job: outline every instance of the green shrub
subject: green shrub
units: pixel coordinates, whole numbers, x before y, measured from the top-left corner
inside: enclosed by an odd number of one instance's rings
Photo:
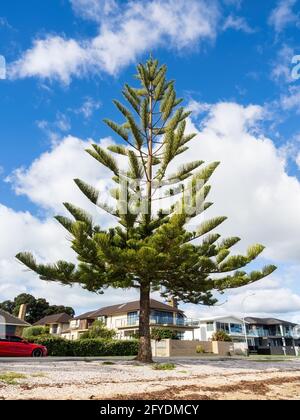
[[[203,346],[202,345],[198,345],[196,348],[196,353],[200,354],[204,354],[205,352],[205,350]]]
[[[178,339],[178,336],[176,332],[172,330],[163,328],[153,328],[151,332],[151,339],[158,341],[160,341],[163,339]]]
[[[231,337],[224,331],[220,330],[214,333],[212,337],[212,341],[232,342],[232,341]]]
[[[63,357],[67,356],[76,357],[90,357],[113,356],[133,356],[138,354],[138,340],[128,340],[124,341],[118,340],[90,339],[82,339],[74,341],[70,341],[59,337],[47,336],[39,336],[37,337],[32,337],[27,340],[47,347],[49,356],[58,356]]]
[[[102,321],[96,319],[89,330],[85,332],[81,335],[81,339],[94,339],[96,338],[110,340],[114,339],[116,335],[116,331],[111,329],[108,329]]]
[[[176,367],[176,365],[172,363],[166,363],[162,364],[154,364],[153,367],[154,370],[174,370]]]
[[[23,330],[23,335],[22,333],[23,338],[27,339],[27,338],[45,335],[48,335],[49,333],[49,327],[41,326],[31,326],[33,327],[28,327]]]
[[[40,335],[42,336],[32,337],[28,337],[27,340],[44,346],[47,347],[49,357],[50,356],[62,357],[69,356],[75,356],[73,345],[72,347],[73,342],[71,341],[66,340],[62,338],[53,336],[51,335]]]

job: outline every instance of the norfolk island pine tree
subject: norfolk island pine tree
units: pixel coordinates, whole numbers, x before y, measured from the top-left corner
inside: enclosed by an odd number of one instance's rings
[[[158,62],[151,57],[146,63],[137,65],[137,80],[140,86],[136,88],[125,85],[123,92],[127,107],[118,101],[113,101],[124,121],[121,125],[109,120],[104,121],[124,143],[102,148],[94,143],[86,152],[111,171],[116,188],[111,191],[115,206],[110,206],[101,200],[100,193],[92,186],[79,179],[74,180],[84,195],[95,205],[116,217],[118,224],[106,231],[94,223],[91,216],[83,210],[69,203],[63,203],[72,217],[56,216],[57,221],[71,234],[72,248],[77,255],[78,265],[61,260],[54,264],[38,264],[32,254],[25,252],[17,255],[17,259],[40,276],[42,280],[59,282],[64,285],[80,284],[84,289],[101,294],[108,287],[128,289],[135,288],[139,290],[140,298],[139,331],[139,351],[137,359],[145,363],[152,362],[150,334],[150,291],[159,291],[163,297],[172,296],[185,303],[212,305],[218,301],[213,296],[214,291],[222,292],[227,289],[239,287],[260,280],[274,271],[277,267],[269,265],[258,271],[247,273],[241,269],[254,260],[265,248],[261,245],[250,246],[246,255],[229,256],[231,249],[240,239],[236,237],[221,239],[219,234],[211,232],[227,218],[219,217],[204,221],[192,232],[187,229],[187,223],[210,207],[213,203],[205,202],[211,188],[207,183],[219,163],[215,162],[205,166],[203,161],[197,160],[180,166],[175,173],[169,173],[169,168],[174,159],[188,149],[187,145],[196,135],[186,133],[186,121],[190,114],[180,106],[182,100],[177,98],[173,81],[166,81],[166,65],[160,66]],[[168,209],[154,211],[154,202],[157,191],[163,191],[157,201],[165,199],[173,200]],[[121,155],[128,163],[127,170],[120,170],[113,154]]]

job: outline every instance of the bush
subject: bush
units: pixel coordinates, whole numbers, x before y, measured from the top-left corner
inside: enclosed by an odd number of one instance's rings
[[[36,344],[42,345],[47,347],[49,357],[50,356],[62,357],[69,356],[75,356],[73,346],[72,347],[73,342],[64,339],[59,337],[55,337],[51,335],[42,335],[40,336],[32,337],[28,337],[27,340]]]
[[[154,370],[174,370],[176,367],[177,366],[173,363],[166,363],[162,364],[154,364],[153,367]]]
[[[98,320],[96,321],[94,321],[94,322],[89,330],[81,335],[81,339],[92,339],[96,338],[110,340],[114,339],[116,335],[116,331],[114,330],[108,329],[102,321]]]
[[[47,336],[40,336],[38,337],[31,337],[30,341],[47,347],[49,356],[58,356],[65,357],[65,356],[78,357],[125,356],[133,356],[138,354],[138,340],[128,340],[124,341],[118,340],[90,339],[82,339],[74,341],[70,341],[59,337]]]
[[[48,335],[49,333],[49,327],[41,326],[31,326],[33,327],[28,327],[24,329],[22,334],[23,338],[27,339],[27,338],[39,336]]]
[[[204,354],[205,352],[205,350],[203,346],[202,345],[198,345],[196,348],[196,353],[200,354]]]
[[[231,337],[224,331],[220,330],[214,333],[212,337],[212,341],[232,342],[232,341]]]
[[[178,339],[178,335],[177,335],[176,331],[170,330],[171,329],[157,328],[153,328],[151,332],[151,339],[158,341],[160,341],[163,339]]]

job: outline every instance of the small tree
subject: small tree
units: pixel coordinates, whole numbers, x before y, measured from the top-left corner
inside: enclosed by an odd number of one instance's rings
[[[110,340],[114,339],[116,335],[116,331],[114,330],[108,329],[102,321],[98,320],[96,320],[92,325],[92,326],[89,331],[86,332],[82,334],[80,338],[83,339],[89,339],[100,338],[108,340]]]
[[[216,331],[212,336],[212,341],[230,342],[232,342],[232,340],[230,336],[224,331],[222,330],[218,330],[220,331]]]
[[[25,339],[34,337],[45,336],[49,335],[50,333],[49,327],[43,326],[31,326],[33,327],[28,327],[23,330],[22,337],[26,338]]]
[[[203,167],[204,161],[198,160],[184,164],[174,173],[170,171],[170,165],[176,158],[187,150],[187,144],[196,136],[186,132],[186,119],[191,115],[180,106],[182,100],[177,98],[173,82],[166,79],[166,66],[159,66],[158,61],[151,58],[146,63],[137,65],[138,88],[125,85],[122,93],[131,109],[117,101],[113,101],[124,119],[121,124],[105,119],[106,124],[119,136],[126,145],[118,144],[105,149],[94,143],[86,152],[111,171],[116,187],[110,192],[116,203],[116,207],[110,206],[101,199],[99,191],[79,179],[74,180],[78,187],[92,203],[116,217],[119,225],[106,231],[94,224],[92,218],[83,210],[69,203],[64,205],[74,219],[58,216],[57,220],[72,236],[72,248],[78,256],[78,265],[61,260],[54,264],[38,264],[30,253],[20,253],[16,257],[29,268],[37,273],[42,280],[56,281],[66,285],[80,284],[86,289],[100,294],[108,287],[140,290],[139,338],[140,342],[138,360],[144,362],[152,362],[150,335],[150,291],[160,291],[164,297],[171,295],[181,301],[211,305],[217,302],[212,293],[242,286],[259,280],[273,272],[276,267],[268,266],[259,271],[248,273],[239,270],[250,263],[263,251],[264,247],[260,245],[251,246],[246,255],[229,256],[230,250],[240,239],[236,237],[220,239],[220,234],[210,232],[225,221],[227,217],[219,217],[204,221],[195,231],[187,231],[187,223],[210,207],[212,203],[206,201],[210,188],[208,181],[220,162],[215,162]],[[120,156],[129,163],[126,169],[120,169],[112,153]],[[162,210],[156,210],[154,206],[161,199],[170,199],[170,205]],[[163,192],[159,198],[157,192]]]
[[[153,328],[151,332],[151,339],[158,341],[160,341],[163,339],[177,339],[178,337],[178,333],[175,331],[169,329],[161,328]]]

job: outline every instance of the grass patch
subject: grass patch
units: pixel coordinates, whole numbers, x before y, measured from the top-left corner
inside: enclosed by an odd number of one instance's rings
[[[9,385],[14,385],[18,383],[16,380],[19,379],[26,379],[26,375],[14,372],[5,372],[7,373],[0,374],[0,381],[5,383]]]
[[[48,376],[44,373],[40,372],[41,373],[36,373],[31,375],[31,377],[36,378],[40,378]]]
[[[115,363],[111,361],[105,361],[101,364],[104,365],[115,365]]]
[[[164,370],[162,371],[170,370],[174,370],[176,367],[177,366],[173,363],[164,363],[162,364],[154,364],[153,367],[154,370]]]

